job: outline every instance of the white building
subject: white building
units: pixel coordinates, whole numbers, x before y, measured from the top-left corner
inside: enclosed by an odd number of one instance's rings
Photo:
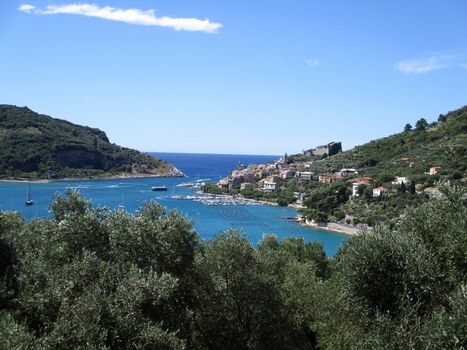
[[[411,181],[406,177],[400,177],[396,176],[396,179],[391,183],[394,185],[400,185],[404,184],[407,185],[411,183]]]
[[[357,170],[353,168],[344,168],[342,169],[337,173],[342,176],[346,176],[350,174],[358,174]]]
[[[278,191],[280,186],[278,182],[268,181],[264,181],[263,187],[263,191],[266,192],[274,192]]]
[[[361,184],[362,183],[356,182],[354,183],[352,183],[352,197],[357,197],[359,196],[358,191],[358,189]]]
[[[373,197],[387,196],[389,193],[389,191],[383,187],[373,188]]]
[[[299,179],[308,180],[308,181],[311,180],[314,174],[313,172],[305,171],[295,172],[295,177]]]

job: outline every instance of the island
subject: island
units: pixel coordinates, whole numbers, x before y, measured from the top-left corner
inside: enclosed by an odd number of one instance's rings
[[[133,149],[122,147],[110,142],[105,132],[99,129],[74,124],[70,122],[34,112],[27,107],[19,107],[12,105],[0,105],[0,180],[21,181],[43,181],[63,179],[153,177],[184,177],[183,173],[170,163],[147,154]]]

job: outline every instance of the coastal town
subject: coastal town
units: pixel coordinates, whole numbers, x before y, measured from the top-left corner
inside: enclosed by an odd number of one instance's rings
[[[422,173],[424,180],[417,183],[413,176],[407,176],[401,173],[390,174],[386,173],[369,174],[368,168],[344,167],[326,172],[317,172],[323,162],[328,162],[335,156],[342,153],[342,142],[331,142],[327,144],[306,150],[291,156],[285,154],[275,162],[246,166],[240,163],[228,176],[213,184],[205,184],[202,188],[203,193],[212,196],[216,196],[214,201],[208,199],[207,203],[223,203],[222,198],[230,203],[250,204],[256,201],[273,205],[289,206],[299,209],[295,221],[300,224],[351,234],[367,230],[379,222],[377,213],[381,207],[392,206],[405,207],[433,196],[440,196],[441,192],[434,183],[443,167],[434,163]],[[393,159],[394,164],[401,163],[409,167],[413,167],[413,159],[407,156]],[[391,223],[397,222],[403,211],[385,210],[390,213]]]

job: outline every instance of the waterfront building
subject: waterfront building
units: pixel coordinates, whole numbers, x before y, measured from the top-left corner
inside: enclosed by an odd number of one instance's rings
[[[280,185],[278,182],[268,181],[264,181],[263,190],[265,192],[275,192],[279,191]]]

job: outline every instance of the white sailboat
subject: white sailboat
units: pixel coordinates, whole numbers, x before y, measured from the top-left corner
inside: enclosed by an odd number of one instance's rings
[[[28,185],[27,198],[25,203],[28,207],[29,206],[34,204],[34,202],[31,197],[31,186],[29,183]]]

